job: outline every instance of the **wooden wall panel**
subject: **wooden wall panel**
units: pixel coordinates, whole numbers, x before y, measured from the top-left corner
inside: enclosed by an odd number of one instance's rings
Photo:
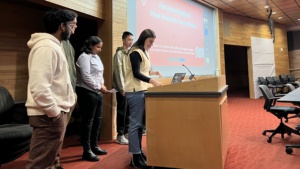
[[[117,48],[117,47],[122,46],[122,35],[124,31],[127,31],[127,0],[115,0],[113,1],[112,20],[112,54],[111,58],[113,61],[113,56]],[[114,93],[112,103],[112,119],[116,119],[116,97]],[[113,120],[112,125],[112,137],[115,138],[116,136],[116,120]]]
[[[250,98],[254,98],[254,94],[253,77],[252,63],[251,44],[251,37],[267,38],[271,38],[271,35],[269,29],[268,23],[265,21],[258,20],[240,16],[230,14],[226,13],[223,13],[223,18],[224,22],[230,22],[224,25],[230,25],[229,29],[230,29],[227,33],[223,35],[224,44],[240,46],[248,46],[248,66],[249,82],[249,86]],[[275,23],[275,34],[274,53],[276,77],[280,74],[289,74],[289,62],[287,40],[287,29],[285,26],[281,25]]]
[[[104,65],[105,70],[104,73],[105,85],[107,89],[111,89],[112,87],[112,58],[113,52],[112,54],[113,48],[112,50],[113,43],[112,38],[113,34],[112,29],[112,19],[113,1],[109,0],[104,0],[105,6],[105,8],[103,12],[106,14],[103,22],[99,22],[98,35],[103,41],[103,45],[101,53],[101,59]],[[103,119],[102,130],[101,139],[104,140],[112,140],[113,138],[113,127],[115,119],[114,120],[112,112],[113,108],[112,104],[113,96],[112,94],[106,94],[103,98]]]
[[[113,37],[113,49],[112,53],[115,53],[115,49],[116,51],[117,47],[122,46],[122,35],[124,31],[127,31],[127,0],[114,0],[113,3],[113,31],[112,39]],[[137,36],[136,34],[135,37]]]
[[[294,75],[296,78],[300,78],[300,50],[294,50],[289,52],[290,62],[290,73]]]
[[[218,24],[218,28],[219,32],[218,31],[219,41],[219,49],[218,54],[219,52],[219,58],[220,58],[219,60],[218,67],[220,67],[219,70],[220,68],[220,73],[221,75],[225,75],[226,73],[225,69],[225,65],[224,48],[224,39],[223,41],[224,33],[223,25],[224,23],[223,16],[223,12],[220,10],[218,10],[218,21],[217,19]]]
[[[251,36],[263,38],[272,38],[269,30],[268,23],[265,21],[258,20],[240,16],[230,14],[226,13],[223,13],[223,21],[230,21],[230,36],[223,35],[224,44],[242,46],[246,46],[251,47]],[[289,60],[288,55],[287,44],[286,27],[282,25],[275,23],[275,37],[274,50],[276,70],[276,76],[283,73],[285,74],[289,73]],[[250,76],[250,71],[249,74]]]
[[[49,10],[49,7],[59,7],[59,5],[55,5],[54,3],[65,5],[66,8],[75,8],[72,10],[79,11],[74,6],[70,5],[71,2],[76,5],[81,5],[84,7],[85,11],[80,10],[79,14],[87,18],[95,20],[98,22],[98,35],[104,42],[103,50],[101,54],[101,58],[103,61],[105,68],[104,76],[105,80],[105,84],[110,90],[112,87],[112,45],[113,47],[112,38],[112,0],[73,0],[66,3],[66,1],[54,1],[48,2],[39,0],[35,2],[35,0],[30,1],[32,2],[24,1],[10,1],[0,2],[0,9],[1,7],[0,16],[1,21],[0,28],[0,84],[8,88],[16,101],[25,101],[27,94],[28,72],[27,60],[28,60],[29,49],[27,46],[27,42],[30,38],[30,34],[37,32],[43,32],[43,18],[45,11]],[[114,131],[112,123],[116,120],[112,116],[112,94],[104,95],[103,104],[103,121],[102,136],[101,140],[111,140],[113,131]],[[93,12],[93,9],[97,9],[97,12]],[[104,4],[106,4],[106,9],[104,10]],[[121,10],[126,11],[122,6]],[[89,14],[94,17],[88,17]],[[105,12],[108,15],[104,15]]]
[[[27,62],[29,52],[29,48],[27,46],[27,42],[30,38],[30,35],[34,32],[43,30],[42,24],[38,24],[37,20],[40,20],[42,23],[42,17],[44,13],[43,9],[36,8],[35,6],[29,6],[22,4],[17,5],[12,3],[0,2],[0,9],[1,7],[0,16],[1,23],[0,26],[0,85],[6,87],[12,95],[16,102],[22,102],[26,100],[27,92],[28,73]]]
[[[104,0],[30,0],[30,1],[47,6],[51,7],[55,7],[59,6],[67,8],[83,14],[89,15],[93,17],[95,17],[99,19],[104,19],[105,17],[105,12],[104,14],[105,9],[105,5]]]

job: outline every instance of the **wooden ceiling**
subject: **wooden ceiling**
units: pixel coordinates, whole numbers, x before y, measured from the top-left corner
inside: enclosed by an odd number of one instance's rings
[[[268,20],[268,15],[271,8],[273,12],[277,12],[271,16],[275,23],[279,23],[288,26],[286,27],[300,26],[300,0],[198,0],[199,2],[203,2],[220,9],[224,12],[243,16],[263,20]],[[265,8],[265,6],[269,6],[269,8]],[[281,17],[281,19],[278,18]]]

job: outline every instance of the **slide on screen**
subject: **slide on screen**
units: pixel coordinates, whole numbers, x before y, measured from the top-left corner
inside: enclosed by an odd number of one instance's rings
[[[156,39],[154,44],[150,50],[151,61],[153,70],[158,70],[162,73],[164,77],[170,77],[179,72],[190,74],[183,64],[188,67],[193,74],[198,75],[212,75],[216,74],[217,64],[215,14],[214,10],[211,8],[197,3],[190,0],[128,0],[128,30],[134,34],[134,39],[136,40],[142,31],[149,28],[153,30],[156,34]]]

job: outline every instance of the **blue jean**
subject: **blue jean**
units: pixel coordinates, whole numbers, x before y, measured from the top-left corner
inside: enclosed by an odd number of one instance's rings
[[[129,144],[129,153],[136,154],[140,154],[142,151],[142,134],[144,125],[143,124],[143,118],[145,115],[145,99],[144,95],[145,91],[140,91],[142,92],[128,92],[126,93],[126,97],[129,108],[130,113],[129,120],[129,130],[128,134]]]

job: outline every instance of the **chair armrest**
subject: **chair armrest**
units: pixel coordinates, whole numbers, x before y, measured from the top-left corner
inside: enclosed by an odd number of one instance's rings
[[[276,94],[274,98],[277,99],[278,99],[286,95],[287,94]]]
[[[281,98],[282,97],[277,97],[275,96],[270,99],[272,99],[277,100]]]

